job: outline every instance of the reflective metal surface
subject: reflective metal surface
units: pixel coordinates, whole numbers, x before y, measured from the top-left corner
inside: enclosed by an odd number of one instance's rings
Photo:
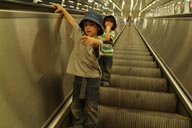
[[[60,14],[25,11],[18,11],[0,10],[0,81],[0,121],[1,119],[0,127],[3,128],[13,127],[18,128],[39,128],[55,113],[58,108],[68,96],[72,90],[73,76],[66,74],[65,71],[72,47],[72,41],[70,37],[72,29],[66,20],[61,18]],[[116,36],[125,24],[123,19],[117,18],[117,22],[118,26],[116,30]],[[82,17],[82,15],[73,15],[78,22]]]
[[[0,116],[1,124],[0,122],[0,127],[15,127],[24,128],[28,127],[29,128],[40,127],[51,115],[68,94],[71,89],[71,80],[73,78],[65,73],[65,69],[71,48],[72,48],[71,41],[67,38],[67,34],[70,33],[71,29],[69,25],[66,25],[64,21],[61,23],[62,30],[59,30],[56,22],[59,15],[46,14],[27,12],[1,11],[0,14],[0,62],[1,62],[0,69],[1,70],[0,77],[0,114],[5,116]]]
[[[191,82],[192,74],[192,63],[191,58],[192,50],[191,39],[190,35],[192,34],[191,23],[192,18],[153,18],[155,19],[150,18],[146,19],[140,19],[140,20],[136,22],[136,24],[146,40],[147,40],[154,49],[160,56],[163,60],[166,63],[173,73],[181,83],[184,89],[190,96],[191,98],[192,92]]]

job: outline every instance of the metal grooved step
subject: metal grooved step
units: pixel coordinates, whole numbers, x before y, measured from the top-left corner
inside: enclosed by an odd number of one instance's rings
[[[115,107],[105,106],[101,105],[100,107],[99,105],[99,112],[100,116],[99,123],[99,127],[97,128],[191,128],[191,120],[188,118],[177,114],[173,114],[158,112],[149,111],[130,109],[126,109]]]
[[[128,66],[143,67],[156,68],[157,66],[155,62],[147,61],[141,61],[133,60],[129,60],[115,59],[113,62],[113,66],[117,65],[124,66]]]
[[[137,67],[133,67],[121,66],[113,65],[111,73],[114,74],[119,74],[129,76],[140,76],[151,77],[155,77],[159,78],[161,77],[161,73],[160,69],[155,68],[151,68]]]

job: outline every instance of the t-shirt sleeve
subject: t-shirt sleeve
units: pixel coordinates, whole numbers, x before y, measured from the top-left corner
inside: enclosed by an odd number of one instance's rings
[[[74,40],[77,39],[79,36],[79,39],[82,34],[82,31],[78,24],[75,24],[72,29],[71,36],[70,36],[72,40],[76,41]]]

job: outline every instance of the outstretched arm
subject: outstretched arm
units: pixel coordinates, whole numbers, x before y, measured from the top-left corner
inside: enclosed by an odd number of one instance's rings
[[[93,46],[94,52],[96,58],[99,58],[100,54],[99,56],[99,46],[103,43],[102,40],[99,39],[94,37],[86,36],[82,36],[81,39],[82,43],[86,46]]]
[[[59,4],[53,3],[49,3],[58,9],[55,10],[55,13],[59,12],[63,13],[63,14],[69,23],[73,26],[77,23],[76,22],[74,18],[64,9],[66,8],[64,8]]]
[[[86,36],[82,36],[81,39],[82,43],[86,46],[88,46],[93,45],[91,46],[97,47],[103,43],[102,40],[98,39],[94,37]]]

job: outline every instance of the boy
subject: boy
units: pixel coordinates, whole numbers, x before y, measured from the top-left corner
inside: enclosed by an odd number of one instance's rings
[[[110,82],[110,76],[112,65],[113,48],[112,43],[113,45],[114,36],[115,38],[114,29],[115,31],[117,24],[116,26],[116,21],[114,17],[115,16],[109,15],[104,18],[103,27],[104,25],[105,30],[104,34],[101,36],[99,37],[104,41],[103,44],[101,46],[101,56],[99,60],[99,63],[102,71],[101,86],[110,86],[109,80]]]
[[[101,72],[99,67],[97,55],[98,55],[99,45],[102,44],[102,40],[98,39],[97,35],[102,35],[103,33],[103,29],[102,22],[103,24],[103,19],[100,15],[93,11],[88,11],[86,15],[83,18],[78,25],[75,20],[61,5],[53,3],[50,3],[57,8],[55,12],[62,12],[68,22],[72,25],[73,29],[73,33],[72,37],[74,41],[74,47],[71,54],[68,64],[67,69],[67,73],[74,75],[73,92],[73,99],[71,107],[71,110],[73,118],[73,128],[96,128],[98,124],[98,106],[99,90],[100,78]],[[86,81],[86,86],[85,97],[84,99],[80,99],[80,94],[81,86],[84,80]]]

